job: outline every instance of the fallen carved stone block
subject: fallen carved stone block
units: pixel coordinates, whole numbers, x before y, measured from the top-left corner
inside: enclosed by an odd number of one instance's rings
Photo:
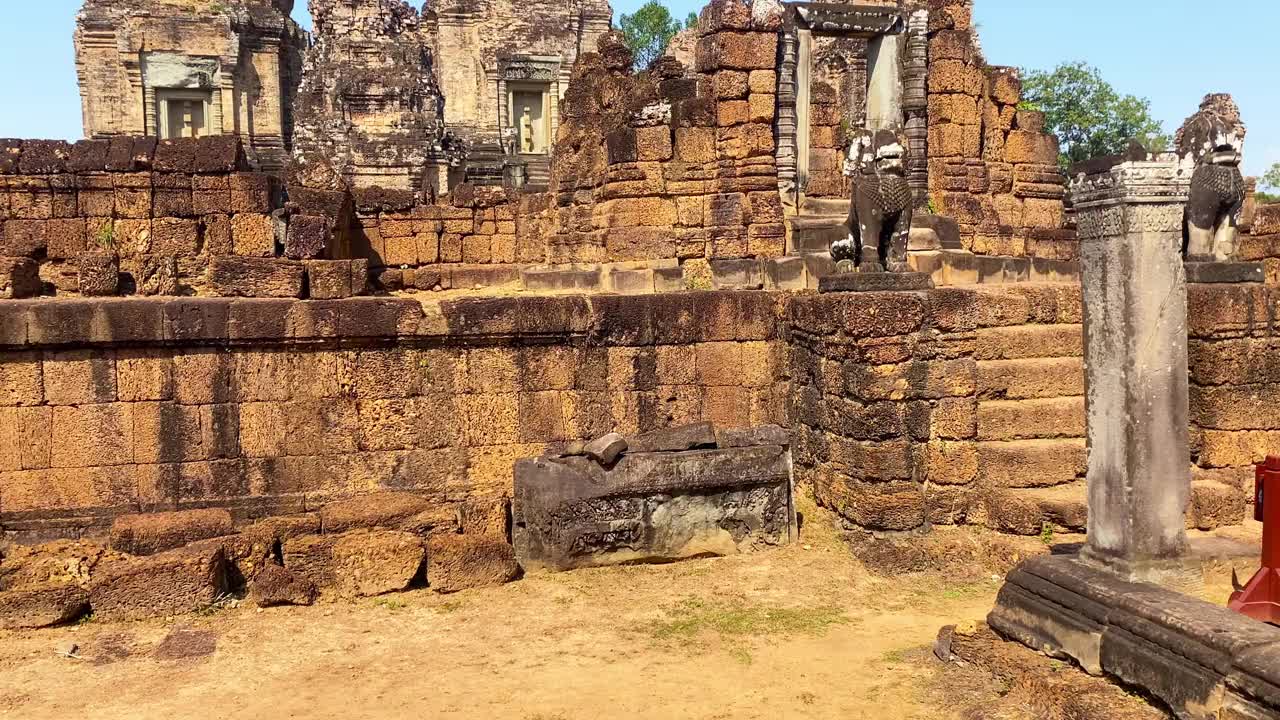
[[[665,561],[707,555],[725,555],[785,544],[795,538],[795,516],[791,496],[791,461],[789,449],[775,444],[754,447],[701,449],[674,452],[626,453],[607,469],[589,457],[546,457],[519,460],[515,466],[514,535],[517,557],[525,570],[557,570],[642,561]],[[701,446],[703,439],[692,433],[689,439]],[[653,443],[641,437],[637,444]]]
[[[1180,718],[1230,718],[1231,708],[1247,708],[1255,716],[1236,709],[1237,717],[1280,717],[1280,673],[1275,668],[1280,646],[1280,630],[1222,608],[1152,584],[1125,581],[1117,575],[1072,557],[1053,556],[1030,559],[1011,572],[987,621],[1004,636],[1055,657],[1071,658],[1092,674],[1106,674],[1140,688],[1168,705]]]

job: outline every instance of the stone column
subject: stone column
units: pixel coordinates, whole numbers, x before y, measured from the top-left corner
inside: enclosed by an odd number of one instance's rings
[[[1193,169],[1169,155],[1152,160],[1123,162],[1094,175],[1081,175],[1072,185],[1081,245],[1087,390],[1089,519],[1085,558],[1105,564],[1129,579],[1158,580],[1186,550],[1185,515],[1190,489],[1188,419],[1187,296],[1181,249],[1183,211]]]

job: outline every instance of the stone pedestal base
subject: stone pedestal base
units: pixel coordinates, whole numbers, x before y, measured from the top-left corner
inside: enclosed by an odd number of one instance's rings
[[[1185,263],[1187,283],[1212,284],[1263,283],[1266,278],[1263,263],[1229,262],[1199,262],[1189,261]]]
[[[1204,579],[1200,559],[1189,556],[1171,559],[1138,561],[1121,559],[1098,554],[1086,545],[1077,557],[1078,561],[1109,573],[1126,582],[1150,583],[1174,591],[1191,595],[1199,594],[1204,588]]]
[[[1156,585],[1129,582],[1091,564],[1066,555],[1029,559],[1010,573],[987,623],[1003,636],[1055,657],[1073,660],[1091,674],[1106,674],[1140,688],[1169,706],[1179,717],[1209,720],[1223,717],[1280,718],[1280,629]]]
[[[822,293],[843,292],[919,291],[933,289],[934,285],[931,278],[928,274],[916,272],[897,273],[885,272],[853,272],[849,273],[839,273],[820,278],[818,291]]]

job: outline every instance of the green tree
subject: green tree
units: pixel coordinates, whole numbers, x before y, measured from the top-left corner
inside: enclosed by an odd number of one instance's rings
[[[691,12],[683,24],[672,17],[670,12],[659,0],[650,0],[633,14],[622,14],[620,21],[620,27],[628,45],[634,53],[636,68],[648,68],[653,62],[664,54],[672,37],[683,29],[696,25],[697,15]]]
[[[1150,151],[1157,152],[1167,149],[1172,141],[1159,123],[1151,115],[1150,100],[1129,95],[1122,95],[1109,83],[1104,80],[1097,69],[1083,62],[1061,64],[1052,71],[1023,71],[1023,107],[1044,112],[1047,128],[1059,137],[1061,145],[1060,163],[1063,167],[1095,157],[1123,153],[1130,140],[1136,140]]]
[[[1255,196],[1259,202],[1268,204],[1280,202],[1280,163],[1275,163],[1269,168],[1259,180],[1259,190]]]

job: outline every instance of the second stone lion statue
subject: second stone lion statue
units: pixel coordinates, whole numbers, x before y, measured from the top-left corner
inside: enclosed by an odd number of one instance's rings
[[[892,130],[883,129],[876,131],[862,131],[852,141],[844,172],[852,177],[851,199],[847,239],[832,243],[831,254],[839,272],[882,272],[908,272],[907,250],[914,203],[912,190],[906,178],[906,152],[902,138]]]

